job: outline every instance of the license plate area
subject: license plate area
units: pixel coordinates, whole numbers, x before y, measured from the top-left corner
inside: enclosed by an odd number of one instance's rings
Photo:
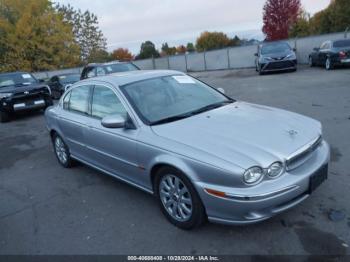
[[[13,108],[16,110],[24,109],[28,107],[44,105],[45,103],[46,102],[42,99],[38,99],[40,100],[28,100],[24,102],[20,103],[17,103],[13,105]]]
[[[328,165],[326,165],[321,168],[314,174],[310,177],[309,192],[310,194],[314,192],[328,177]]]

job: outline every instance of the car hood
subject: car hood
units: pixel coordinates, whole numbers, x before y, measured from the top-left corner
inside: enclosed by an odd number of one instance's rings
[[[41,90],[39,89],[46,88],[46,85],[44,84],[39,83],[35,83],[33,84],[22,86],[12,86],[4,87],[0,88],[0,93],[11,93],[15,94],[22,93],[26,91]]]
[[[159,136],[166,138],[196,149],[204,158],[207,154],[228,162],[245,169],[255,165],[267,167],[273,162],[278,160],[283,161],[303,146],[310,142],[321,134],[321,124],[317,121],[307,117],[283,110],[242,102],[238,102],[198,115],[178,121],[157,126],[152,126],[152,130]],[[198,158],[198,156],[189,156],[193,158]],[[205,158],[200,160],[205,162]]]

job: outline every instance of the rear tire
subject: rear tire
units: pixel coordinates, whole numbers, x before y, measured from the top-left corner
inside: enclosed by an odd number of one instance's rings
[[[170,223],[182,229],[188,230],[200,227],[205,222],[207,218],[204,207],[200,198],[194,187],[188,178],[183,173],[176,169],[171,167],[163,167],[158,170],[154,183],[155,195],[159,203],[161,210]]]
[[[0,110],[0,122],[3,123],[8,122],[10,121],[10,117],[8,113],[4,112],[1,112]]]
[[[56,157],[58,161],[63,167],[68,168],[72,167],[74,162],[74,161],[71,157],[70,152],[68,147],[60,136],[56,133],[52,136],[53,145]]]

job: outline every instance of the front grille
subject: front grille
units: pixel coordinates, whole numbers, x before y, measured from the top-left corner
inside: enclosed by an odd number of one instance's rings
[[[280,61],[276,62],[272,62],[267,65],[265,69],[268,70],[281,69],[293,67],[295,66],[293,62],[291,61]]]
[[[321,144],[323,140],[322,136],[319,136],[318,138],[307,147],[299,153],[299,152],[291,157],[286,161],[286,164],[287,170],[291,170],[296,168],[306,161],[312,154]]]

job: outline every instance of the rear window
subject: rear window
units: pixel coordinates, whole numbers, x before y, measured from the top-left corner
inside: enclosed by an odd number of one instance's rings
[[[115,64],[105,65],[104,67],[108,75],[109,74],[119,72],[134,71],[139,70],[136,66],[131,63],[121,63],[119,64]]]
[[[336,48],[349,47],[350,47],[350,40],[340,40],[335,42],[334,42],[333,46]]]

